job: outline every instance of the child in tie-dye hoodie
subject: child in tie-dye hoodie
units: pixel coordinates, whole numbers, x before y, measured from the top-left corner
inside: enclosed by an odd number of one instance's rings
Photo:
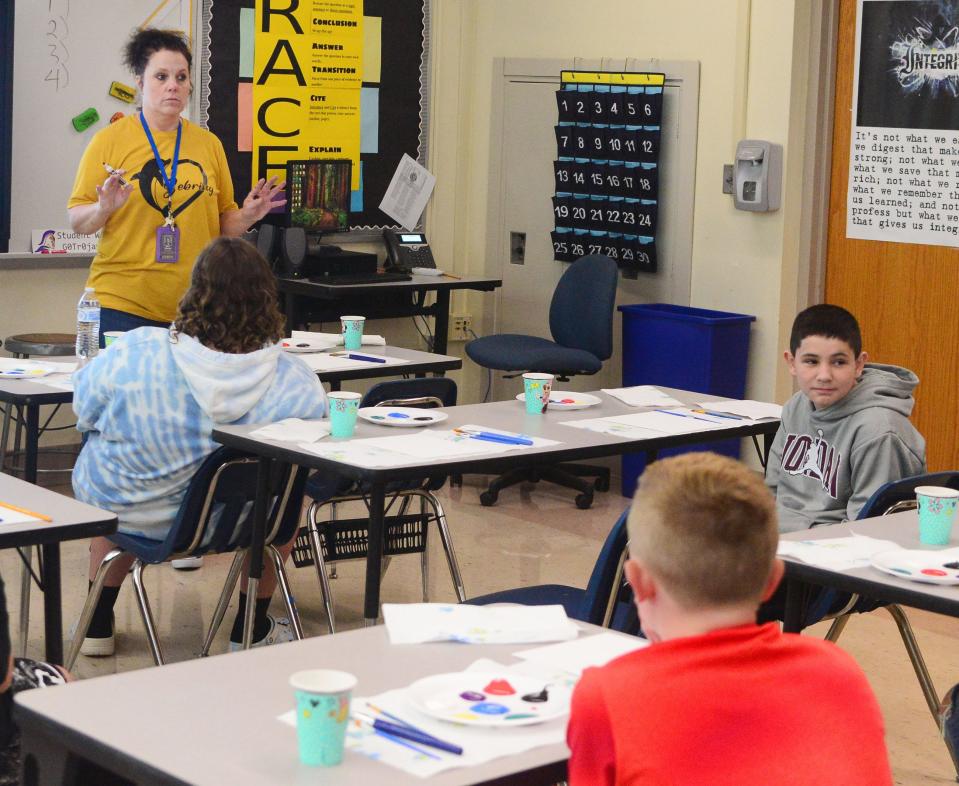
[[[170,330],[146,327],[126,333],[74,375],[74,409],[86,440],[72,476],[76,499],[118,513],[120,532],[162,540],[168,532],[192,478],[204,459],[218,447],[210,433],[219,424],[268,423],[291,417],[322,418],[327,412],[325,393],[315,374],[299,359],[283,352],[278,344],[285,326],[277,307],[275,284],[267,263],[251,244],[239,239],[218,238],[198,256],[189,289]],[[112,607],[133,557],[114,561],[82,651],[93,656],[113,654]],[[265,640],[276,625],[266,612],[275,583],[271,567],[260,586],[254,641]],[[91,545],[90,580],[113,543],[100,536]],[[234,639],[238,641],[246,595],[242,595]]]

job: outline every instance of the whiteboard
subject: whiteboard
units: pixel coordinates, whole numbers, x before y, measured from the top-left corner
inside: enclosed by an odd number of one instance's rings
[[[81,155],[94,134],[107,125],[114,112],[132,113],[135,106],[112,97],[108,92],[112,80],[134,87],[133,77],[122,64],[122,48],[132,31],[145,23],[156,27],[190,30],[193,8],[198,0],[31,0],[17,3],[15,11],[11,194],[11,224],[10,251],[29,251],[31,229],[69,227],[66,206]],[[71,119],[92,106],[101,118],[81,133],[73,129]]]

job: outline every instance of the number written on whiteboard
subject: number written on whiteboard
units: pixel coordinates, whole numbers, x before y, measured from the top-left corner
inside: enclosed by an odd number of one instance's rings
[[[47,0],[47,14],[44,38],[44,47],[48,54],[47,69],[43,78],[44,82],[53,86],[56,91],[62,90],[69,85],[70,77],[68,66],[70,55],[67,43],[69,36],[69,26],[70,0]]]

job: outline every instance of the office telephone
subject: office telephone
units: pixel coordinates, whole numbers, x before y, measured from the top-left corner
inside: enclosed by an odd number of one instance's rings
[[[387,261],[389,269],[396,269],[409,272],[415,267],[424,268],[435,268],[436,264],[431,250],[424,234],[415,232],[397,232],[386,228],[383,232],[387,251]]]

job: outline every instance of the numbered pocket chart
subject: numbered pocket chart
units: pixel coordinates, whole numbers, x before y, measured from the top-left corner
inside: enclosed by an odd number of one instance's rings
[[[553,202],[555,230],[551,233],[555,260],[567,262],[589,254],[605,254],[614,260],[624,271],[657,271],[656,241],[662,108],[665,74],[659,73],[562,71],[560,88],[556,93],[558,120],[555,130],[557,155],[554,165],[555,192]]]

